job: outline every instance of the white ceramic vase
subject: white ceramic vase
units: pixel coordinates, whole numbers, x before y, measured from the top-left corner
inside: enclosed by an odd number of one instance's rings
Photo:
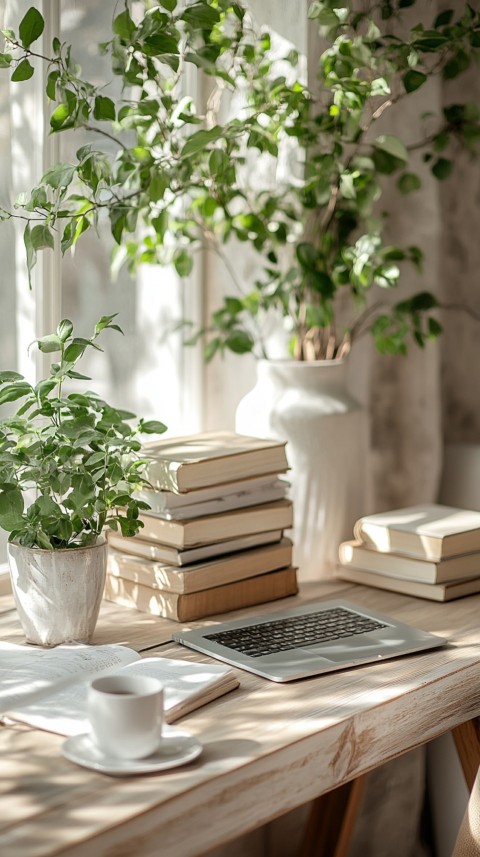
[[[324,577],[331,577],[338,558],[338,548],[341,541],[352,538],[353,524],[365,511],[368,447],[368,422],[366,412],[347,390],[347,362],[334,360],[306,362],[288,360],[263,360],[258,362],[257,385],[240,401],[236,416],[236,430],[241,433],[287,440],[287,453],[290,469],[288,476],[291,483],[290,495],[294,505],[294,561],[298,568],[299,580],[317,580]]]
[[[13,593],[20,621],[28,643],[49,647],[63,643],[78,642],[88,643],[92,637],[98,617],[105,581],[108,545],[103,535],[93,546],[60,550],[45,550],[37,548],[26,548],[14,543],[8,543],[8,556]]]

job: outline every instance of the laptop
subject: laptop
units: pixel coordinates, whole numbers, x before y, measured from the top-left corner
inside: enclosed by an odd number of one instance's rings
[[[441,646],[447,642],[444,638],[407,625],[375,611],[342,599],[334,599],[286,609],[275,613],[259,615],[191,630],[173,632],[173,640],[212,657],[276,682],[285,682],[391,658]]]

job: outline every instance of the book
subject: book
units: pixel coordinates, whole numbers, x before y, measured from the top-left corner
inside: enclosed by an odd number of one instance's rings
[[[251,496],[277,485],[280,480],[286,491],[289,487],[289,482],[283,477],[279,478],[277,474],[268,474],[263,476],[247,478],[205,488],[196,489],[182,494],[166,490],[152,490],[144,489],[136,492],[136,496],[149,502],[155,512],[178,509],[194,504],[208,502],[213,500],[224,499],[233,495],[247,495]]]
[[[480,550],[480,512],[434,504],[420,505],[361,517],[354,525],[354,539],[381,552],[396,552],[410,556],[437,561],[445,557]]]
[[[433,584],[410,580],[396,578],[375,572],[340,566],[336,571],[336,577],[342,580],[382,589],[435,601],[448,601],[480,592],[480,577],[472,578],[449,582]]]
[[[298,588],[295,568],[289,567],[200,591],[186,594],[180,594],[158,589],[118,577],[107,572],[104,597],[116,603],[158,616],[176,621],[186,622],[286,597],[298,593]]]
[[[140,513],[139,518],[142,522],[141,537],[147,540],[172,546],[181,549],[203,545],[258,532],[264,532],[274,529],[283,529],[291,527],[293,523],[293,506],[291,501],[285,499],[274,502],[213,515],[184,520],[171,519],[167,520],[153,513]]]
[[[271,502],[285,498],[289,487],[287,482],[277,478],[254,490],[242,489],[222,495],[220,488],[200,490],[181,495],[176,495],[170,492],[144,490],[137,493],[136,496],[149,504],[151,512],[167,519],[185,519],[214,514],[218,514],[235,509]],[[216,492],[216,496],[209,499],[204,499],[189,503],[185,503],[185,498],[189,498],[193,495],[203,494]],[[182,498],[183,503],[169,503],[164,496]],[[242,483],[236,482],[237,486]]]
[[[164,564],[119,552],[109,552],[107,567],[109,574],[157,589],[180,593],[195,592],[240,580],[281,568],[290,566],[292,562],[292,542],[286,537],[274,544],[226,555],[222,557],[202,562],[191,564],[185,568]]]
[[[230,539],[183,550],[167,545],[142,539],[141,536],[125,537],[120,534],[110,530],[106,533],[110,548],[137,556],[151,559],[158,562],[171,564],[180,567],[205,559],[212,557],[244,550],[257,546],[278,542],[282,537],[282,530],[278,529],[259,533],[249,534],[238,538]]]
[[[419,559],[399,554],[381,552],[371,549],[359,542],[353,541],[346,541],[339,546],[339,558],[342,565],[358,569],[380,573],[386,576],[409,580],[417,580],[424,583],[433,584],[480,576],[480,552],[476,552],[458,555],[438,561]]]
[[[239,683],[234,671],[223,666],[168,658],[161,656],[142,658],[135,650],[117,644],[97,646],[66,644],[50,649],[0,642],[0,722],[21,721],[37,728],[67,736],[85,733],[89,728],[86,709],[88,683],[97,676],[118,671],[151,676],[160,679],[164,686],[165,722],[171,723],[218,697],[238,687]]]
[[[145,443],[142,447],[142,454],[147,460],[144,475],[153,488],[181,493],[204,487],[222,484],[249,477],[286,472],[288,465],[286,454],[286,441],[257,438],[226,431],[195,434],[188,436],[162,439]]]

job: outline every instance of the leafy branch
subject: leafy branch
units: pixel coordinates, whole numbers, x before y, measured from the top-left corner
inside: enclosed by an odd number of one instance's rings
[[[33,57],[46,63],[46,92],[52,104],[50,123],[53,134],[86,130],[117,143],[112,156],[89,144],[78,149],[75,164],[55,164],[32,190],[17,201],[28,217],[43,218],[43,223],[27,224],[24,232],[29,272],[39,251],[53,247],[53,230],[60,231],[62,253],[69,251],[103,217],[107,217],[116,247],[115,262],[134,272],[139,264],[173,264],[180,278],[190,275],[195,251],[210,245],[223,259],[236,287],[192,340],[205,338],[207,359],[222,351],[265,353],[262,331],[271,314],[282,316],[291,337],[291,353],[298,359],[320,359],[344,356],[361,332],[370,329],[380,349],[404,354],[409,337],[421,346],[441,332],[434,302],[419,298],[418,304],[401,301],[378,319],[368,307],[378,305],[371,290],[397,288],[404,262],[421,268],[421,249],[385,245],[376,212],[386,183],[393,181],[404,195],[420,189],[422,180],[410,165],[410,153],[422,148],[424,162],[438,180],[447,179],[454,168],[452,153],[458,145],[476,154],[480,137],[480,111],[477,104],[450,104],[437,116],[425,116],[426,137],[407,146],[396,134],[375,134],[375,124],[439,73],[446,81],[462,75],[480,55],[480,13],[467,3],[460,17],[451,10],[440,12],[429,29],[420,24],[398,36],[405,0],[366,1],[359,9],[333,0],[313,0],[308,14],[328,46],[320,58],[316,91],[310,91],[301,79],[298,55],[293,49],[276,59],[270,31],[256,28],[242,4],[225,0],[199,0],[185,7],[172,0],[143,5],[143,16],[133,18],[128,5],[112,22],[112,37],[100,47],[122,85],[122,96],[117,103],[81,75],[70,46],[53,40],[51,57],[31,49],[43,32],[43,18],[33,6],[20,22],[18,37],[9,30],[0,63],[18,81],[34,74]],[[259,273],[252,287],[240,290],[227,245],[233,240],[246,244],[257,254]],[[281,152],[295,150],[301,169],[272,186],[249,170],[254,161],[276,168]],[[205,114],[184,90],[185,70],[194,66],[213,83]],[[352,319],[343,330],[338,321],[338,309],[348,296]],[[243,98],[240,115],[228,116],[228,100],[233,93]]]

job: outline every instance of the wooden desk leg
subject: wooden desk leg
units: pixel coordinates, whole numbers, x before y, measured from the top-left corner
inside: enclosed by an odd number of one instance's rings
[[[452,733],[467,785],[470,793],[480,766],[480,718],[477,717],[453,729]]]
[[[360,776],[354,780],[329,792],[313,801],[298,857],[346,857],[361,798],[363,793],[366,776]]]

